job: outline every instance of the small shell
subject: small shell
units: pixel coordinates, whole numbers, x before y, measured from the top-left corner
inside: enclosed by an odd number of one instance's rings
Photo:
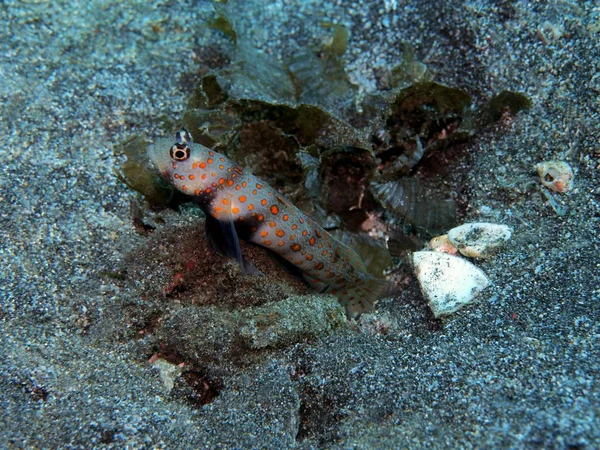
[[[505,225],[481,222],[482,223],[468,223],[452,229],[448,233],[448,238],[451,244],[455,246],[461,254],[468,257],[479,258],[488,258],[492,256],[512,237],[511,229]]]
[[[542,184],[552,191],[563,193],[570,191],[573,186],[574,171],[566,161],[545,161],[539,163],[535,166]]]
[[[453,255],[457,253],[457,248],[449,241],[447,233],[444,235],[438,236],[431,239],[429,243],[429,247],[434,251],[441,252]]]
[[[459,257],[437,252],[425,251],[413,252],[413,265],[423,294],[436,318],[453,313],[473,301],[479,293],[489,285],[489,280],[485,273],[466,260]]]

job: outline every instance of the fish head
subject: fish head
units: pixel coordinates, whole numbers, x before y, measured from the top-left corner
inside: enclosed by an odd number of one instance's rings
[[[206,191],[212,183],[203,175],[212,152],[208,148],[193,142],[190,134],[184,129],[175,134],[175,140],[159,139],[148,148],[148,155],[152,163],[161,175],[180,191],[189,195],[198,195]]]

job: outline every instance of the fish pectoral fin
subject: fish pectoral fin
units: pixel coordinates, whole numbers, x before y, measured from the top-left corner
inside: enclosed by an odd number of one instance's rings
[[[305,273],[302,274],[302,275],[304,279],[310,286],[313,290],[319,293],[323,293],[327,290],[329,286],[328,284],[317,279]]]
[[[242,254],[238,236],[232,216],[230,214],[226,220],[220,220],[215,218],[208,214],[206,217],[206,232],[208,241],[211,248],[218,253],[227,257],[237,260],[239,266],[241,271],[244,275],[264,275],[251,264],[246,261]]]

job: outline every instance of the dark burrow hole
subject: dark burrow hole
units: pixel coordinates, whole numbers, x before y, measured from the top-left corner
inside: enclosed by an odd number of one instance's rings
[[[335,401],[323,393],[310,386],[305,386],[301,393],[301,401],[299,413],[300,417],[299,431],[296,437],[296,441],[309,441],[318,443],[318,447],[324,447],[336,441],[341,415],[340,410]]]
[[[174,386],[170,393],[171,398],[181,399],[195,408],[199,408],[204,405],[211,403],[220,393],[223,387],[223,383],[221,379],[210,375],[200,368],[189,365],[185,362],[184,358],[176,352],[168,349],[162,345],[160,350],[154,353],[153,358],[160,358],[174,365],[184,364],[181,376],[176,379]]]

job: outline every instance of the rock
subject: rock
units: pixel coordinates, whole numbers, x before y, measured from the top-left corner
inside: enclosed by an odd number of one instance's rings
[[[512,235],[511,229],[505,225],[481,222],[464,224],[449,231],[448,238],[451,244],[458,249],[460,253],[467,257],[482,258],[488,258],[494,255],[509,240]]]
[[[307,295],[303,296],[292,296],[281,301],[265,304],[259,307],[249,308],[241,313],[242,318],[238,333],[245,345],[254,350],[270,347],[282,347],[329,334],[335,329],[346,326],[347,322],[344,309],[335,297],[329,296]]]
[[[574,171],[567,162],[551,160],[538,163],[535,167],[538,173],[541,182],[544,186],[553,191],[563,193],[570,191],[573,186]]]
[[[459,257],[443,253],[431,251],[414,252],[412,257],[414,269],[422,291],[433,313],[436,318],[450,314],[473,302],[479,293],[489,285],[489,279],[483,271],[466,260]]]

